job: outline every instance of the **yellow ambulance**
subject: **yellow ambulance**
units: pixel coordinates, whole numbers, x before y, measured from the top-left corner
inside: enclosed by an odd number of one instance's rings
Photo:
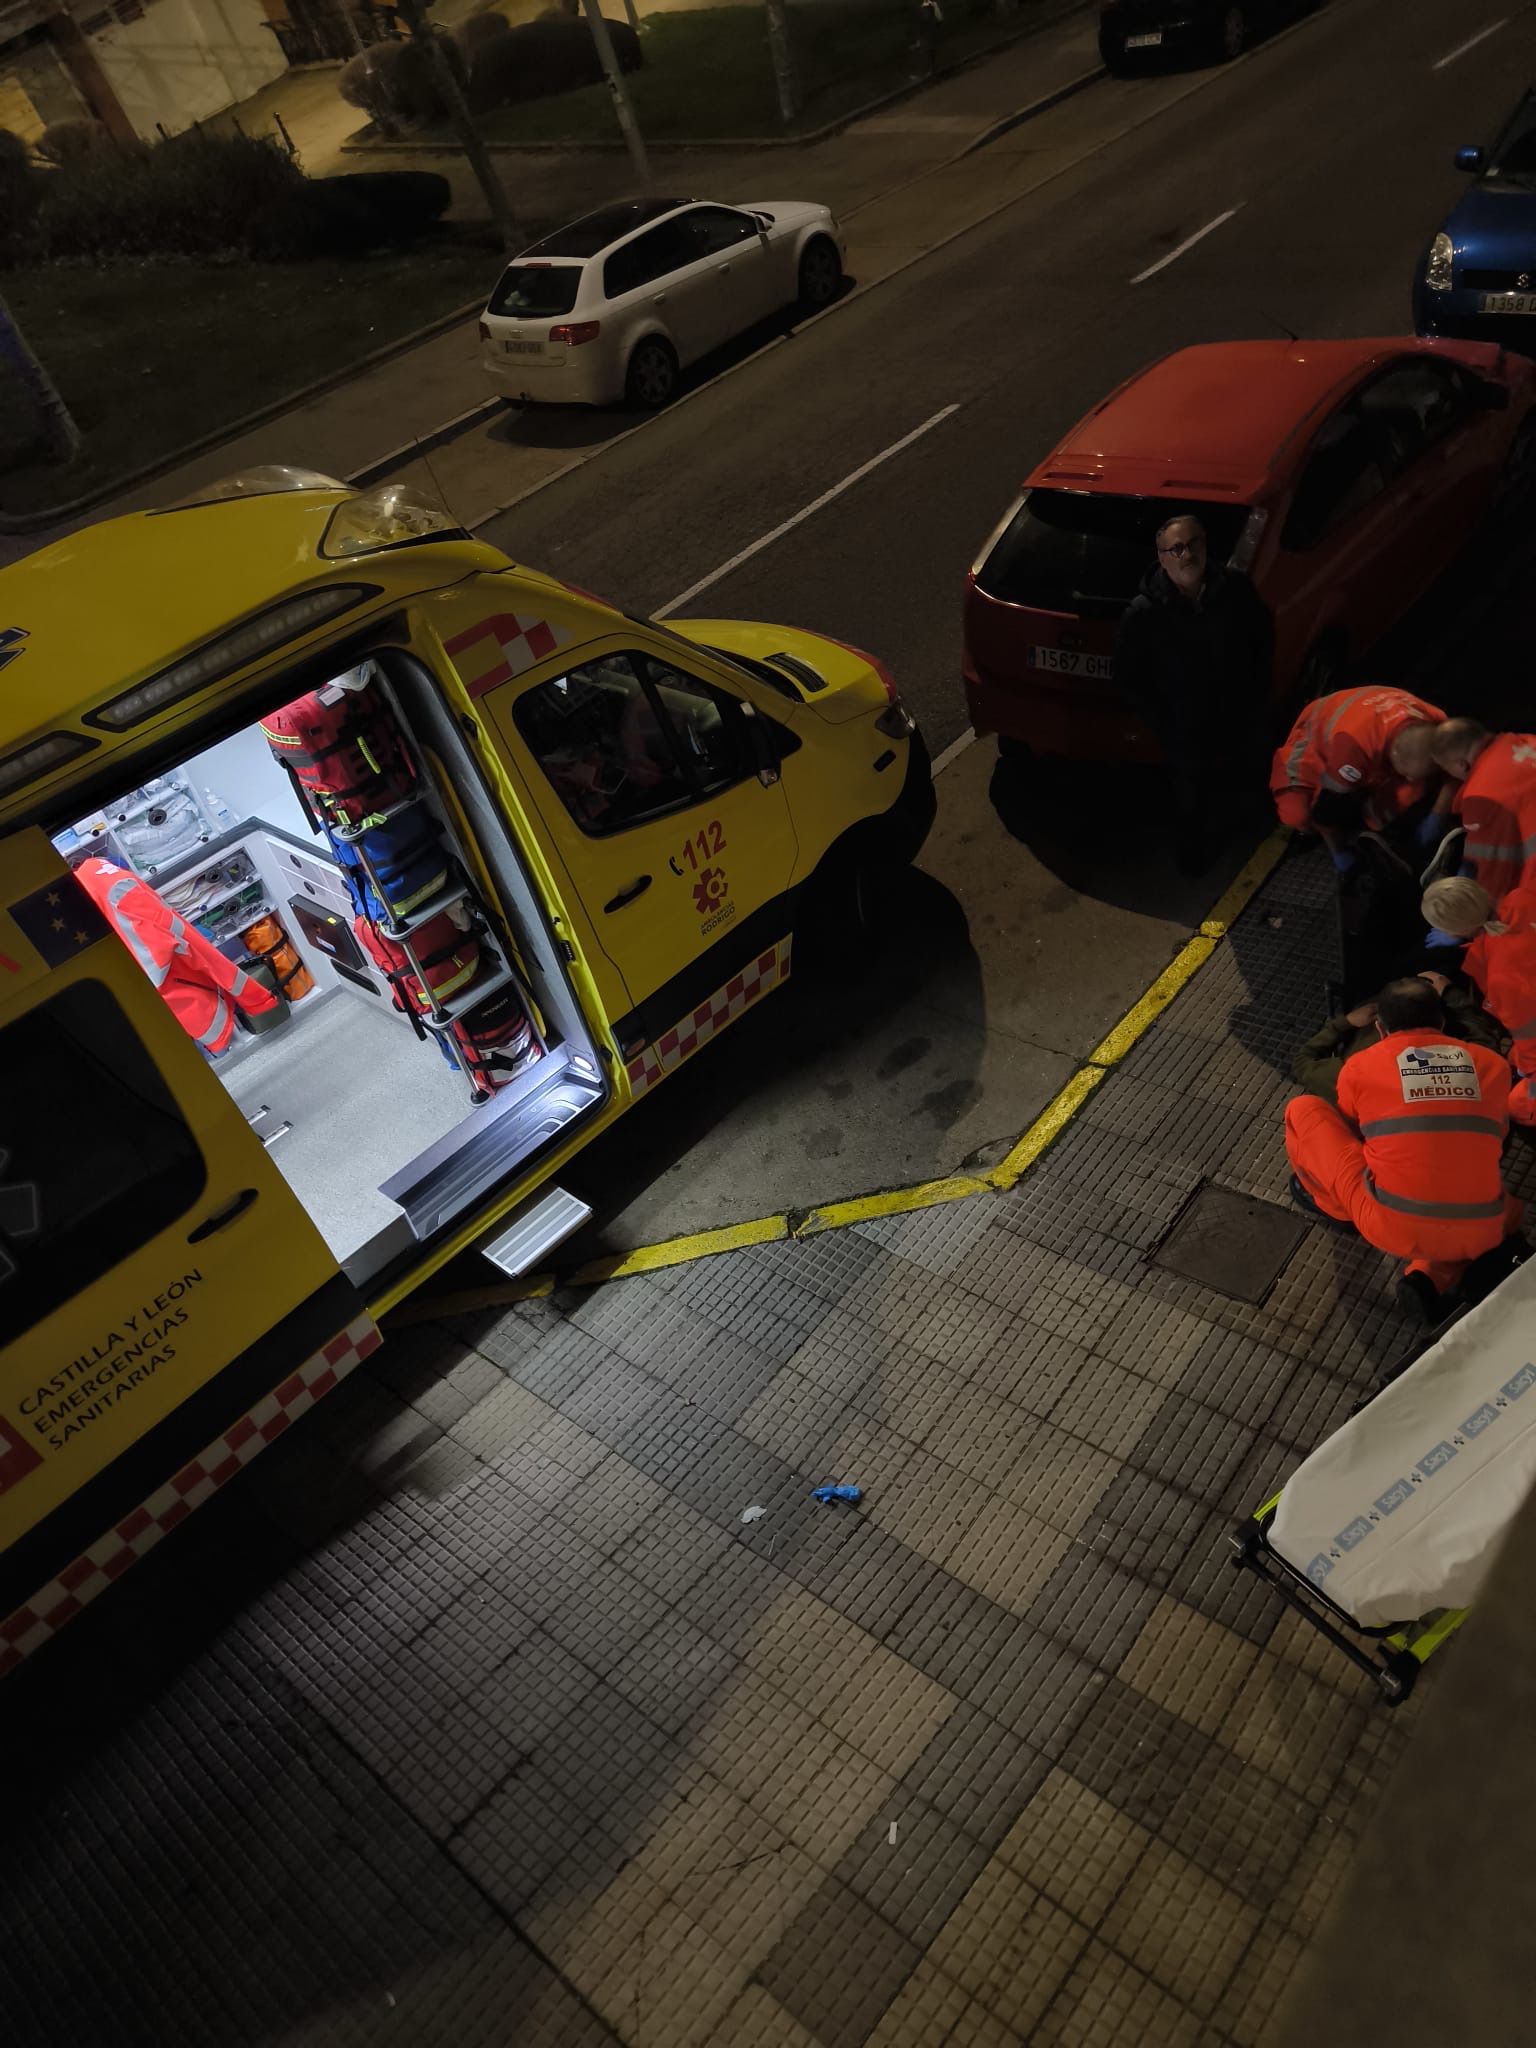
[[[935,808],[923,740],[878,661],[829,639],[767,624],[639,619],[502,556],[401,485],[359,494],[307,472],[266,469],[211,487],[195,501],[86,528],[0,574],[0,1672],[13,1666],[304,1412],[380,1341],[375,1319],[452,1256],[478,1243],[508,1272],[525,1271],[588,1213],[555,1179],[571,1158],[707,1040],[787,978],[796,929],[854,935],[866,883],[920,848]],[[327,719],[344,732],[336,754],[311,733]]]

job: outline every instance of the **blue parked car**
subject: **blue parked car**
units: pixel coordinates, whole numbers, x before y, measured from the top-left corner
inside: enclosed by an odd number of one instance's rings
[[[1456,151],[1456,168],[1473,176],[1474,182],[1423,252],[1414,286],[1414,321],[1420,335],[1491,341],[1536,356],[1536,90],[1527,90],[1497,139],[1490,147],[1468,146]]]

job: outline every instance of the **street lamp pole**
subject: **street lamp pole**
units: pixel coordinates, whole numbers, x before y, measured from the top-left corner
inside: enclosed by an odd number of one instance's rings
[[[73,460],[79,453],[81,442],[79,429],[45,367],[28,344],[4,300],[0,298],[0,364],[13,370],[36,415],[50,459],[64,464]]]
[[[597,0],[581,0],[641,192],[648,196],[653,188],[647,153],[614,50],[608,27]]]
[[[450,63],[441,38],[426,20],[422,0],[396,0],[396,10],[405,21],[412,39],[426,47],[437,87],[456,131],[461,146],[482,189],[493,222],[509,255],[516,253],[520,241],[508,200],[489,152],[479,132],[457,76]]]

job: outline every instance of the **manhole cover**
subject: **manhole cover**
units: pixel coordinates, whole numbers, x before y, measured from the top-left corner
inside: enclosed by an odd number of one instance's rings
[[[1260,1303],[1306,1234],[1307,1220],[1294,1211],[1240,1192],[1202,1184],[1188,1202],[1151,1262],[1209,1289],[1249,1303]]]

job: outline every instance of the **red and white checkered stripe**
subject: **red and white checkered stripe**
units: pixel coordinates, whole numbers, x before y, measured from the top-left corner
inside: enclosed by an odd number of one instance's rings
[[[633,1096],[640,1096],[758,999],[789,978],[792,939],[786,936],[699,1005],[688,1018],[670,1029],[628,1062],[627,1071]]]
[[[85,1606],[246,1465],[381,1345],[382,1336],[372,1319],[363,1314],[332,1339],[144,1502],[0,1624],[0,1678],[50,1639]]]
[[[556,651],[567,636],[549,620],[506,613],[491,616],[445,642],[445,651],[458,666],[471,696],[477,697],[523,673]],[[463,658],[478,648],[478,659],[489,664],[480,674],[469,673],[471,664]]]

